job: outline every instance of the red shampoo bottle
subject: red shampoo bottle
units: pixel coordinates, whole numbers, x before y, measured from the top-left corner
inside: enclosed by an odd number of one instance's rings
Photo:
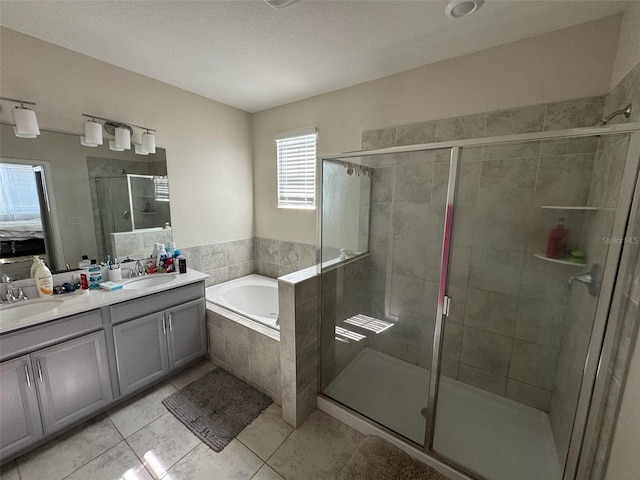
[[[567,247],[567,239],[569,232],[564,226],[564,218],[559,218],[559,222],[557,226],[550,231],[548,237],[546,255],[549,258],[562,258],[566,255]]]

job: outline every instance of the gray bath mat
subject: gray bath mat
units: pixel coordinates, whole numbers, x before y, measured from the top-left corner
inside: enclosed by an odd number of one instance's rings
[[[272,399],[220,368],[216,368],[163,400],[164,406],[193,433],[216,452],[220,451],[263,411],[272,403]]]
[[[390,443],[376,436],[367,436],[360,444],[340,474],[337,480],[447,480],[447,478],[429,466],[417,460]]]

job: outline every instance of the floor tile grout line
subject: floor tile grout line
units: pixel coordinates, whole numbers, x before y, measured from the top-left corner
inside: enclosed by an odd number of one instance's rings
[[[122,440],[121,440],[114,445],[103,452],[88,462],[75,469],[75,470],[67,475],[60,480],[63,480],[67,479],[71,476],[77,472],[102,456],[115,448],[122,443],[126,443],[126,442],[123,436],[118,432],[122,438]]]

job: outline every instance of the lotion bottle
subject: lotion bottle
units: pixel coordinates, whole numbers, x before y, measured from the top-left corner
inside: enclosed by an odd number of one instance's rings
[[[32,265],[30,269],[30,277],[34,279],[36,272],[43,260],[38,257],[39,256],[34,256]]]
[[[35,273],[35,280],[38,293],[39,297],[47,297],[53,295],[53,278],[51,272],[47,267],[44,262],[41,262]]]

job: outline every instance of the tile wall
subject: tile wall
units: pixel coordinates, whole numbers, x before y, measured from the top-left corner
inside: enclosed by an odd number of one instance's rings
[[[298,428],[315,408],[318,389],[318,324],[319,320],[318,299],[318,277],[312,268],[281,277],[278,281],[278,288],[280,311],[280,385],[282,402],[283,418],[291,425]]]
[[[117,258],[121,260],[127,257],[135,260],[140,259],[147,258],[152,254],[155,243],[161,243],[164,245],[172,240],[172,232],[170,228],[168,229],[159,229],[142,231],[114,233],[110,234],[111,242],[111,250],[113,258]]]
[[[549,410],[568,298],[566,282],[573,268],[537,260],[532,252],[545,250],[547,232],[557,224],[558,212],[538,208],[542,205],[587,205],[598,139],[580,139],[573,141],[546,141],[463,150],[454,229],[451,275],[452,314],[447,322],[443,359],[443,374],[545,411]],[[372,301],[367,311],[378,318],[394,319],[395,325],[369,343],[371,347],[426,368],[430,366],[432,335],[436,309],[436,295],[448,175],[448,151],[431,151],[364,160],[375,169],[372,184],[370,259],[368,278]],[[534,106],[364,132],[362,144],[365,149],[596,125],[602,116],[604,96],[552,104]],[[585,213],[564,215],[571,234],[570,245],[582,247],[581,231]]]
[[[205,284],[209,286],[251,274],[256,273],[255,262],[255,242],[253,238],[245,239],[193,247],[181,248],[182,254],[187,258],[187,267],[197,270],[210,275]]]
[[[266,335],[262,332],[249,328],[234,319],[235,315],[227,313],[221,314],[207,307],[207,327],[209,346],[209,356],[213,362],[272,398],[277,404],[281,404],[280,377],[280,341],[274,338],[278,335]]]
[[[315,265],[316,261],[316,245],[311,245],[257,237],[255,240],[255,270],[258,274],[269,277],[275,278]]]

